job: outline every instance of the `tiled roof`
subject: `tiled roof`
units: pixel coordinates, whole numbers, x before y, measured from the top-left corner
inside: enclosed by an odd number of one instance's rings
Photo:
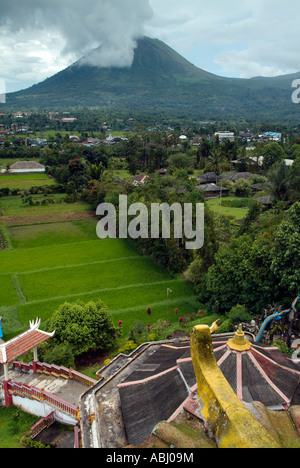
[[[183,358],[190,349],[186,345],[172,346],[166,344],[161,346],[145,360],[145,362],[130,374],[118,385],[123,417],[127,436],[129,443],[135,445],[141,443],[148,438],[154,426],[164,418],[168,419],[176,410],[183,400],[187,399],[188,393],[186,385],[178,369],[177,360]],[[145,408],[151,408],[151,411],[145,413]],[[172,398],[166,398],[166,396],[172,394]]]
[[[45,166],[34,161],[20,161],[11,165],[10,168],[11,170],[26,169],[45,169]]]
[[[264,204],[272,204],[272,203],[274,199],[274,197],[270,195],[271,196],[267,196],[255,198],[257,199],[255,200]]]
[[[149,176],[142,174],[140,174],[135,176],[131,179],[134,181],[143,183],[141,182],[143,182],[149,178]]]
[[[219,186],[213,183],[209,184],[201,184],[195,187],[198,189],[205,192],[219,192],[225,189],[223,189]]]
[[[119,400],[122,417],[128,443],[137,446],[149,437],[153,429],[160,421],[168,420],[188,395],[188,389],[194,388],[196,384],[196,379],[190,352],[189,339],[178,344],[163,342],[150,352],[146,347],[148,354],[139,364],[135,359],[130,362],[125,361],[117,373],[118,381],[115,386],[118,390],[119,396],[115,395],[116,401]],[[212,339],[213,347],[216,359],[221,370],[234,391],[245,404],[252,404],[256,400],[270,409],[283,409],[291,404],[298,404],[300,371],[298,366],[276,348],[269,348],[257,345],[253,343],[250,350],[243,352],[236,352],[227,347],[228,339],[234,335],[214,335]],[[108,382],[112,385],[114,374],[107,369],[109,376]],[[126,374],[122,379],[122,369],[126,370]]]
[[[254,174],[247,172],[241,172],[239,173],[233,173],[221,174],[218,178],[219,181],[223,179],[230,180],[234,182],[241,179],[247,179],[251,178]]]
[[[53,336],[55,332],[52,333],[52,334],[39,330],[40,320],[35,321],[37,322],[30,322],[30,329],[9,341],[1,345],[0,346],[0,363],[3,364],[9,363],[13,361],[20,356],[37,346],[41,344]]]
[[[225,377],[228,381],[241,400],[247,403],[255,401],[259,401],[270,408],[281,408],[290,403],[294,396],[297,388],[300,376],[300,371],[299,366],[286,356],[279,351],[277,347],[263,347],[253,343],[251,349],[243,352],[235,352],[228,348],[226,337],[219,336],[213,338],[213,346],[217,362]]]
[[[207,430],[202,418],[200,416],[201,412],[199,406],[193,394],[184,404],[181,412],[177,414],[174,419],[160,422],[153,430],[149,438],[144,442],[136,447],[139,449],[168,449],[172,448],[173,450],[185,448],[218,448],[218,443]],[[248,409],[259,422],[264,429],[272,436],[280,448],[300,448],[300,406],[293,406],[284,411],[276,411],[268,409],[261,402],[254,402],[246,406]],[[200,452],[195,451],[193,457],[199,456],[201,463]]]

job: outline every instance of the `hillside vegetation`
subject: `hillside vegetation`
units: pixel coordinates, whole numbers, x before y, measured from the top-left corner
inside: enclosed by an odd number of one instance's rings
[[[298,107],[291,101],[293,80],[299,78],[300,74],[289,75],[276,78],[232,79],[219,77],[197,68],[161,41],[144,37],[138,41],[132,66],[127,68],[103,68],[87,65],[81,60],[52,77],[28,89],[7,95],[7,108],[62,108],[87,106],[100,108],[149,112],[167,112],[179,115],[191,114],[201,119],[220,118],[218,119],[245,118],[252,120],[263,120],[298,121]]]

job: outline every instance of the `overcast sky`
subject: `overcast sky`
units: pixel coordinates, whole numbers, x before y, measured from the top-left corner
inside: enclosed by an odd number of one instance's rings
[[[300,15],[299,0],[208,0],[33,0],[0,0],[0,79],[5,80],[7,92],[25,88],[55,74],[101,45],[101,51],[90,55],[88,60],[99,66],[128,66],[132,62],[136,38],[143,35],[161,39],[198,67],[222,76],[247,78],[260,75],[273,76],[300,71],[300,29],[299,25]]]

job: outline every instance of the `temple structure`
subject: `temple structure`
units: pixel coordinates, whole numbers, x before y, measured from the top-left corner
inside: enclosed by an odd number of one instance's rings
[[[4,383],[5,400],[6,406],[12,406],[12,398],[8,391],[7,384],[9,381],[9,373],[8,369],[10,364],[19,357],[31,350],[33,350],[33,371],[36,372],[37,368],[38,358],[37,347],[50,338],[54,336],[55,332],[51,333],[47,333],[39,329],[41,322],[40,318],[35,321],[30,321],[30,326],[29,330],[6,342],[0,345],[0,364],[2,364],[4,369],[4,378],[3,385]]]
[[[252,335],[240,328],[234,333],[216,335],[217,321],[210,328],[205,324],[194,328],[188,336],[143,344],[128,355],[120,354],[97,373],[98,382],[73,370],[38,362],[37,347],[55,334],[40,330],[41,320],[31,321],[29,330],[0,345],[0,366],[3,365],[4,378],[1,382],[2,401],[6,406],[19,405],[29,412],[33,409],[38,411],[42,425],[51,419],[74,427],[75,446],[85,448],[182,448],[269,447],[300,448],[300,371],[298,363],[274,347],[259,346]],[[15,360],[32,349],[34,362],[27,364]],[[51,379],[52,391],[45,387],[47,378]],[[62,382],[54,395],[53,389],[60,378]],[[12,362],[14,370],[8,368]]]
[[[267,447],[269,442],[263,439],[255,429],[252,435],[252,441],[245,435],[237,432],[248,424],[258,427],[244,410],[245,406],[251,408],[254,413],[262,411],[266,420],[275,414],[290,421],[292,407],[294,420],[299,427],[300,370],[298,364],[275,348],[271,348],[257,345],[251,333],[244,333],[240,326],[236,333],[214,335],[210,334],[215,328],[201,327],[191,334],[191,338],[173,339],[159,342],[145,343],[129,355],[119,355],[97,373],[100,382],[88,390],[81,398],[81,416],[82,442],[84,447],[103,448],[123,448],[127,446],[144,447],[156,440],[155,444],[161,444],[161,440],[179,448],[173,441],[174,431],[178,434],[178,427],[188,422],[189,418],[194,418],[195,428],[203,420],[214,429],[218,415],[223,414],[228,428],[232,423],[235,433],[234,440],[228,440],[228,434],[217,435],[217,446],[254,446],[262,442]],[[288,447],[294,443],[300,447],[300,432],[293,435],[293,442],[284,442]],[[200,442],[198,430],[195,444],[207,444],[207,438]],[[238,424],[235,419],[235,412],[243,416]],[[218,426],[223,428],[223,423],[219,421]],[[92,413],[94,418],[88,419]],[[178,422],[178,418],[185,419]],[[288,427],[286,421],[283,426]]]

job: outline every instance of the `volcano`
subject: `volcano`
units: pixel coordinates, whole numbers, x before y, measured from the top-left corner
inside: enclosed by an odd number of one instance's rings
[[[85,57],[48,79],[25,90],[8,94],[6,107],[22,109],[44,108],[68,108],[95,107],[120,110],[132,110],[151,113],[155,112],[197,116],[199,118],[228,118],[263,119],[268,121],[281,120],[298,121],[298,106],[292,102],[292,82],[296,79],[300,79],[300,73],[269,78],[260,77],[249,79],[226,78],[215,75],[198,68],[160,40],[144,37],[138,40],[132,65],[124,68],[101,68],[97,66],[89,65]]]

